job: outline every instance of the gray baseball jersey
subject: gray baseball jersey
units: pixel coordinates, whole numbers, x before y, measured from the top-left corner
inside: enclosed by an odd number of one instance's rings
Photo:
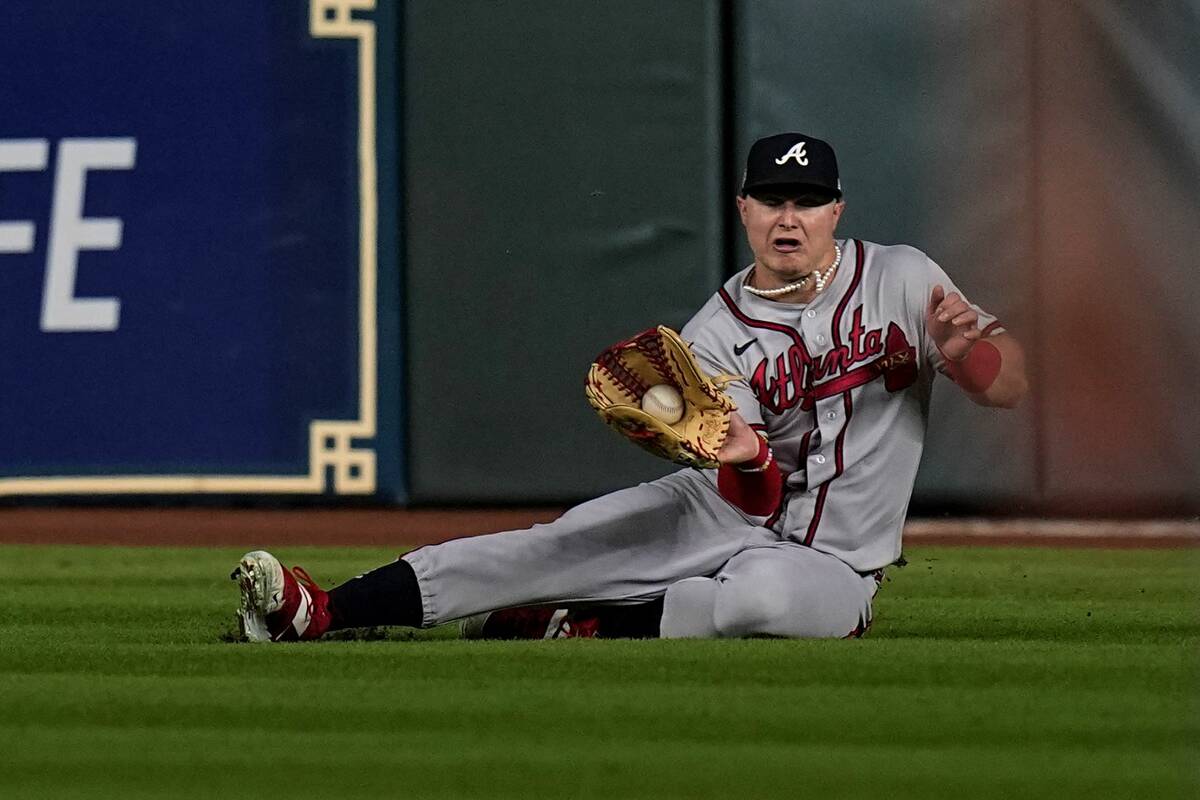
[[[943,356],[926,334],[924,319],[933,285],[942,284],[947,294],[959,291],[939,266],[918,249],[849,240],[841,243],[844,260],[827,289],[805,305],[771,301],[742,290],[751,266],[731,277],[681,331],[707,369],[744,375],[748,380],[727,387],[745,421],[766,433],[782,471],[788,474],[783,504],[765,523],[784,537],[838,557],[862,573],[893,563],[900,556],[901,532],[923,446],[934,370],[944,368]],[[995,318],[974,305],[986,336],[1004,331]]]
[[[942,366],[941,354],[925,334],[924,316],[934,284],[958,291],[941,270],[917,249],[847,241],[841,266],[824,292],[806,306],[765,300],[741,290],[750,268],[732,277],[681,331],[709,370],[744,374],[748,380],[728,387],[745,420],[766,432],[782,469],[788,474],[781,508],[767,518],[747,515],[718,494],[715,471],[685,470],[585,502],[551,523],[421,548],[404,556],[418,576],[426,626],[498,608],[540,603],[629,602],[664,596],[662,636],[774,636],[827,637],[860,634],[869,623],[880,569],[899,557],[901,530],[922,448],[933,370]],[[993,317],[980,311],[981,325],[991,333],[1001,330]]]

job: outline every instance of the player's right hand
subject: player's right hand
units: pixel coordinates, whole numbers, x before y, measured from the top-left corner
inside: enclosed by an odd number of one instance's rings
[[[718,452],[717,457],[720,464],[735,464],[747,462],[753,459],[758,455],[760,447],[760,437],[735,410],[731,412],[729,429],[725,442]]]
[[[956,291],[946,295],[943,285],[938,284],[933,287],[925,318],[926,330],[944,356],[951,361],[960,361],[964,359],[983,333],[978,327],[978,314]]]

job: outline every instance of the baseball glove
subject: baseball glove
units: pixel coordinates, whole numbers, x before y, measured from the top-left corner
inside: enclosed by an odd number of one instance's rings
[[[701,468],[718,467],[717,453],[725,441],[735,404],[722,390],[729,383],[743,378],[736,375],[706,376],[687,344],[670,328],[661,326],[644,331],[603,351],[591,365],[586,382],[586,396],[603,421],[639,446],[655,455],[683,465]],[[684,401],[683,417],[669,425],[641,409],[642,398],[651,387],[664,383],[678,390]]]

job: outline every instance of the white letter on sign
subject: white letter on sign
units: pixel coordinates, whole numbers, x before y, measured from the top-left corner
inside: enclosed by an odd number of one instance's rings
[[[19,140],[0,141],[0,172],[13,171],[40,171],[45,169],[48,157],[48,141],[44,139]],[[32,222],[0,222],[0,253],[31,253],[34,245],[35,226]]]
[[[42,331],[115,331],[118,327],[120,303],[117,298],[76,298],[74,294],[79,250],[114,250],[120,247],[122,236],[122,221],[116,218],[86,218],[82,216],[87,170],[92,169],[133,169],[137,142],[132,138],[97,139],[63,139],[59,145],[48,258],[41,321]]]

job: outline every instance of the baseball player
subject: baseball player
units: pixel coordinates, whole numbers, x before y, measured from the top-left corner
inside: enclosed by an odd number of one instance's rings
[[[680,332],[705,371],[745,376],[724,389],[736,405],[715,469],[687,469],[580,504],[550,524],[426,546],[325,593],[301,569],[287,570],[274,556],[258,550],[245,555],[232,576],[240,583],[242,628],[252,641],[315,639],[330,629],[374,625],[430,626],[465,618],[464,633],[477,636],[845,637],[862,635],[870,623],[882,569],[900,558],[902,528],[922,450],[934,375],[941,372],[980,405],[1012,408],[1027,391],[1022,349],[993,316],[968,301],[939,266],[918,249],[835,237],[844,206],[835,153],[828,143],[803,133],[785,133],[758,140],[750,149],[737,205],[754,261],[727,281]]]

